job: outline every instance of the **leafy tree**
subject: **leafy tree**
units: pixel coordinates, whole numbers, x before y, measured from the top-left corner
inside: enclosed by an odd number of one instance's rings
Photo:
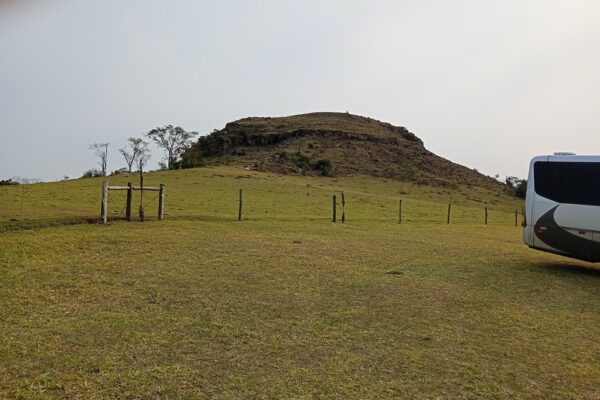
[[[508,185],[515,196],[519,198],[525,198],[527,189],[527,179],[520,179],[517,177],[512,176],[508,176],[505,180],[506,184]]]
[[[186,131],[182,128],[178,126],[166,125],[167,126],[154,128],[145,135],[156,143],[161,148],[165,151],[167,169],[175,169],[179,164],[180,158],[185,149],[190,145],[191,139],[197,135],[198,133],[194,131]]]
[[[516,197],[524,199],[526,196],[527,189],[527,185],[528,183],[526,179],[521,179],[515,188],[515,195]]]
[[[102,176],[107,176],[107,167],[108,151],[109,143],[95,143],[90,146],[90,150],[94,151],[94,154],[99,158],[99,162],[98,162]]]
[[[138,160],[141,155],[148,156],[149,152],[148,143],[139,138],[130,137],[126,146],[118,150],[124,158],[128,167],[128,171],[131,173],[134,165],[137,165]]]

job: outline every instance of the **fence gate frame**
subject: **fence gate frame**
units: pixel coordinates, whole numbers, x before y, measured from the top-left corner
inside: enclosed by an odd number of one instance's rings
[[[160,221],[164,220],[164,189],[165,185],[161,183],[158,187],[146,186],[141,187],[139,186],[134,186],[130,181],[127,186],[109,186],[108,181],[104,181],[102,187],[102,198],[99,224],[106,224],[108,221],[108,196],[110,190],[127,190],[126,213],[126,221],[132,221],[132,204],[133,192],[134,190],[149,191],[159,191],[158,200],[158,220]]]

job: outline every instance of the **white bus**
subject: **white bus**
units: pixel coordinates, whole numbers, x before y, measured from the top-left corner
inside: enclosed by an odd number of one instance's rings
[[[571,153],[556,153],[551,156],[539,156],[532,159],[530,165],[526,198],[523,238],[525,244],[533,248],[591,262],[600,262],[600,156],[577,156]]]

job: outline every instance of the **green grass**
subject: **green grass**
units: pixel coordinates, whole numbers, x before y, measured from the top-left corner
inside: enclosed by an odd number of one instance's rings
[[[152,174],[146,183],[167,183],[167,221],[143,223],[114,222],[108,225],[77,225],[4,231],[0,241],[0,398],[222,398],[410,398],[600,398],[600,346],[596,337],[600,324],[600,271],[590,265],[531,250],[524,246],[510,213],[519,203],[486,192],[452,193],[453,201],[466,215],[450,225],[445,224],[447,192],[358,177],[337,180],[252,174],[252,178],[235,178],[242,172],[224,168]],[[77,197],[68,206],[28,215],[32,223],[45,218],[69,218],[83,211],[95,216],[100,179],[64,183]],[[332,191],[343,188],[348,195],[348,224],[328,222]],[[24,187],[44,205],[52,189],[59,196],[60,183]],[[400,226],[395,222],[398,192],[405,191],[408,221]],[[246,191],[248,221],[236,222],[238,187]],[[482,202],[466,199],[478,197],[492,207],[493,223],[485,227],[480,221]],[[0,194],[4,221],[14,218],[12,203],[6,191]],[[307,189],[311,191],[309,207],[295,199]],[[187,189],[193,198],[180,198]]]
[[[289,176],[247,171],[232,167],[216,167],[164,172],[147,173],[144,183],[148,186],[166,184],[166,217],[173,219],[195,218],[224,220],[237,218],[238,190],[243,188],[245,201],[244,216],[249,219],[324,220],[331,218],[332,195],[336,194],[341,204],[340,190],[345,192],[347,217],[349,221],[371,220],[394,221],[398,219],[398,200],[403,199],[404,221],[446,223],[448,201],[453,204],[452,222],[458,224],[483,224],[484,208],[489,208],[489,223],[493,225],[514,225],[514,210],[521,209],[522,203],[502,192],[474,187],[453,189],[432,187],[364,176],[332,178]],[[0,187],[0,230],[12,227],[30,227],[73,220],[99,218],[102,178],[91,178],[44,184]],[[114,219],[124,215],[125,191],[109,192],[109,215]],[[156,216],[157,192],[146,192],[145,197],[146,215]],[[130,177],[120,176],[106,178],[111,185],[125,185],[129,180],[136,184],[138,177],[134,175]],[[134,209],[139,205],[139,192],[135,192]]]

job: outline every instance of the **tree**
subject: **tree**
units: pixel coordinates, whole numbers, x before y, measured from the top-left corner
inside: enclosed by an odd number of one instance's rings
[[[102,176],[107,176],[107,167],[108,149],[109,143],[95,143],[90,146],[90,150],[93,150],[95,155],[100,159],[98,163],[100,167]]]
[[[139,213],[140,221],[143,222],[144,220],[144,212],[143,197],[144,191],[143,170],[144,166],[150,158],[150,154],[147,145],[147,143],[143,142],[145,144],[141,148],[138,154],[136,161],[139,173],[140,181],[140,200]]]
[[[4,180],[0,180],[0,186],[13,185],[19,185],[19,182],[16,181],[12,179],[8,179]]]
[[[512,176],[508,176],[505,181],[507,185],[511,188],[511,190],[516,197],[521,198],[525,198],[527,189],[527,179],[520,179],[517,177]]]
[[[524,199],[526,197],[527,189],[527,183],[528,183],[526,179],[521,179],[515,188],[515,195],[516,197]]]
[[[143,169],[146,164],[151,157],[149,148],[147,142],[142,142],[142,146],[139,148],[135,162],[137,167],[140,174],[143,172]]]
[[[145,135],[156,143],[161,148],[165,151],[166,160],[168,170],[173,169],[176,167],[183,152],[190,144],[192,138],[199,133],[192,131],[189,132],[178,126],[166,125],[167,126],[154,128]]]
[[[26,178],[18,176],[11,178],[11,180],[18,183],[19,184],[27,185],[28,184],[34,184],[42,182],[42,180],[38,178]]]
[[[143,139],[130,137],[126,146],[118,150],[120,151],[125,160],[128,167],[128,170],[131,174],[133,166],[137,164],[138,159],[142,153],[146,154],[149,153],[148,144],[147,142],[143,141]]]

